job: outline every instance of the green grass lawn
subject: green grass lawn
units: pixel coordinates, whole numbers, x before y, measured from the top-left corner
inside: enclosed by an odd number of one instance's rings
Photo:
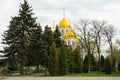
[[[97,76],[95,77],[99,76],[97,77],[102,76],[100,77],[104,76],[102,77],[107,76],[120,76],[120,72],[114,72],[111,74],[106,74],[102,72],[93,72],[89,73],[80,73],[68,74],[64,76],[68,76],[74,77],[83,76]]]
[[[63,76],[66,77],[95,77],[93,76],[98,77],[109,77],[120,76],[120,72],[114,72],[111,74],[106,74],[103,72],[92,72],[90,73],[77,73],[67,74]],[[20,76],[19,71],[13,71],[9,74],[1,74],[0,72],[0,76]],[[36,74],[37,73],[28,73],[28,74],[23,75],[25,76],[31,76]],[[41,74],[42,73],[38,73],[37,74]],[[44,75],[44,77],[45,77],[45,76]],[[46,75],[46,77],[47,77],[47,76]],[[52,76],[51,75],[51,77],[52,77]],[[61,75],[61,77],[62,77],[62,76]]]

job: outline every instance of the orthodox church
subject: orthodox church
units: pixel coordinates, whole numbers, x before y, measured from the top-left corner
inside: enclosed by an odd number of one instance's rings
[[[66,44],[73,47],[74,48],[76,48],[78,46],[79,40],[80,39],[77,34],[73,31],[69,22],[66,18],[65,16],[65,12],[63,9],[63,18],[60,20],[59,25],[59,29],[61,33],[61,37],[60,38],[64,40]]]

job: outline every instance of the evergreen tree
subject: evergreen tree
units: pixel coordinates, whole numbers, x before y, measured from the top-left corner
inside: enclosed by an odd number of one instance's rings
[[[54,41],[50,47],[49,52],[49,63],[48,67],[49,73],[53,76],[57,75],[58,71],[58,53],[56,49],[56,48]]]
[[[84,73],[88,72],[88,56],[86,54],[85,56],[83,68],[83,72],[86,72]]]
[[[40,25],[37,25],[35,29],[33,30],[32,31],[32,35],[29,37],[31,38],[30,41],[29,50],[30,48],[28,56],[28,62],[29,66],[32,65],[37,66],[37,72],[39,68],[39,65],[43,65],[42,60],[43,62],[43,58],[46,58],[44,56],[46,55],[44,50],[46,50],[47,45],[43,43],[45,42],[42,40],[42,30]]]
[[[91,54],[89,55],[90,57],[91,62],[90,60],[91,64],[90,62],[90,68],[92,71],[96,71],[97,67],[96,60],[93,54]],[[83,72],[88,72],[88,55],[87,56],[86,54],[84,61]]]
[[[58,66],[58,74],[61,75],[65,75],[67,72],[68,65],[67,64],[67,55],[66,51],[67,53],[66,48],[64,45],[61,47],[60,46],[59,54],[59,58],[58,63],[59,61]]]
[[[12,19],[10,23],[9,29],[4,33],[4,37],[3,41],[5,41],[2,43],[9,45],[8,48],[4,48],[5,51],[6,49],[7,55],[13,55],[17,56],[17,58],[20,64],[20,73],[21,75],[24,74],[24,66],[27,60],[27,55],[29,50],[29,46],[28,48],[31,39],[30,38],[32,37],[30,37],[33,33],[34,28],[36,28],[36,18],[33,18],[32,15],[33,15],[31,7],[26,0],[24,0],[24,3],[20,5],[19,16],[17,17],[12,18]]]
[[[112,72],[112,66],[109,55],[108,57],[106,57],[104,66],[104,70],[106,74],[111,74]]]
[[[75,73],[79,73],[82,72],[82,59],[81,58],[79,49],[76,48],[74,51],[75,57],[75,61],[74,59],[75,63]]]
[[[37,23],[36,22],[36,18],[34,18],[31,16],[35,13],[32,13],[32,9],[31,6],[29,6],[28,2],[25,0],[24,1],[24,2],[25,3],[21,4],[20,8],[21,7],[19,11],[20,21],[20,25],[22,30],[21,31],[22,37],[21,35],[21,40],[22,44],[21,42],[22,46],[21,47],[22,49],[20,50],[24,51],[20,53],[23,54],[29,53],[27,52],[32,50],[30,49],[29,48],[30,41],[31,39],[31,35],[33,34],[34,30],[35,28],[36,30]],[[22,64],[21,67],[21,74],[23,74],[22,67],[23,69],[24,64]]]
[[[9,62],[10,60],[9,61],[10,58],[8,57],[14,56],[12,57],[17,57],[17,59],[20,64],[21,75],[22,73],[23,75],[23,65],[25,61],[25,54],[21,53],[25,51],[24,49],[23,51],[23,46],[25,50],[25,45],[24,47],[22,41],[23,43],[23,37],[25,41],[26,39],[25,40],[25,36],[22,35],[22,30],[20,24],[20,17],[12,17],[12,21],[11,19],[10,24],[8,27],[8,30],[4,32],[3,38],[4,36],[3,43],[4,44],[9,46],[5,47],[4,48],[3,54],[4,53],[6,54],[4,56],[8,58]],[[17,60],[12,60],[15,61]]]
[[[63,39],[62,41],[60,37],[61,35],[61,34],[58,28],[58,26],[56,26],[56,28],[54,32],[54,42],[56,43],[56,47],[61,47],[63,44]]]
[[[118,62],[118,69],[120,72],[120,62]]]
[[[45,30],[42,35],[44,42],[45,40],[50,47],[53,41],[53,35],[52,31],[50,27],[47,26],[49,25],[45,26]]]
[[[104,70],[104,57],[105,56],[101,55],[101,68],[103,72]]]
[[[91,67],[92,72],[93,71],[97,71],[97,67],[98,69],[97,64],[97,63],[96,59],[93,54],[90,55],[91,61],[91,65],[90,63]]]
[[[75,73],[75,67],[76,69],[75,60],[75,53],[74,55],[73,50],[69,45],[66,50],[67,52],[67,58],[68,68],[68,72],[71,73]]]
[[[46,62],[45,60],[46,64],[46,67],[48,67],[49,57],[50,53],[49,52],[51,44],[52,46],[53,38],[53,34],[50,27],[46,26],[45,25],[45,29],[43,33],[42,34],[42,38],[43,44],[47,45],[47,47],[45,48],[47,48],[45,52],[48,53],[46,55]],[[48,52],[46,52],[46,51],[47,51]]]

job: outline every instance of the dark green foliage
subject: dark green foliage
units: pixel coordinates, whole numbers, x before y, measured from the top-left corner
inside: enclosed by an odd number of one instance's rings
[[[106,57],[105,61],[104,70],[106,74],[111,74],[112,72],[112,67],[110,59],[110,57]]]
[[[74,62],[75,60],[75,73],[81,73],[82,71],[82,59],[81,58],[79,49],[76,48],[74,51],[75,56],[74,54],[75,57],[74,60],[75,58]]]
[[[97,66],[95,56],[94,58],[93,54],[90,54],[90,61],[91,59],[90,63],[91,61],[90,65],[91,71],[96,71],[97,70]],[[88,72],[88,55],[86,55],[84,61],[83,72]]]
[[[104,57],[105,56],[101,55],[101,67],[102,73],[104,70]]]
[[[49,54],[49,52],[51,44],[52,46],[53,38],[53,34],[50,27],[46,26],[45,25],[45,29],[42,35],[42,38],[43,44],[47,45],[47,49],[46,50],[44,49],[46,57],[45,57],[46,59],[45,64],[46,62],[46,67],[48,67],[49,59],[50,52]],[[47,53],[47,54],[46,55],[46,53]],[[44,62],[43,61],[43,63],[44,63]]]
[[[67,47],[66,52],[67,50],[67,58],[68,68],[68,72],[71,73],[75,73],[75,67],[76,69],[75,63],[74,59],[75,61],[75,54],[73,53],[73,49],[71,47]]]
[[[32,9],[29,5],[26,0],[24,0],[24,3],[20,5],[20,8],[18,17],[13,17],[11,21],[10,20],[10,25],[8,26],[8,30],[5,32],[3,36],[4,36],[3,43],[8,45],[8,46],[4,48],[4,52],[8,54],[6,54],[7,57],[11,55],[16,56],[18,61],[20,64],[20,73],[21,75],[24,74],[24,65],[26,64],[28,52],[29,50],[29,45],[31,38],[30,36],[32,35],[34,31],[33,31],[36,27],[37,23],[36,25],[36,18],[34,18],[32,17],[33,13],[32,14]]]
[[[47,26],[49,25],[45,26],[45,30],[42,35],[43,40],[46,42],[47,42],[47,43],[50,47],[53,41],[53,34],[50,27]]]
[[[42,30],[40,25],[37,25],[35,29],[33,30],[32,31],[32,35],[29,37],[31,38],[29,47],[30,51],[29,49],[28,60],[28,66],[37,66],[37,69],[39,69],[39,65],[46,66],[46,64],[47,50],[48,46],[46,42],[44,40],[43,42],[42,35]]]
[[[58,28],[58,26],[56,26],[56,28],[54,32],[54,42],[56,43],[56,47],[61,47],[63,44],[63,39],[62,41],[60,37],[61,35],[61,34]]]
[[[12,56],[12,55],[8,57],[7,60],[7,64],[8,70],[13,71],[20,69],[19,68],[18,64],[19,66],[17,59],[14,57],[16,56]]]
[[[61,75],[65,75],[67,72],[68,65],[67,64],[67,58],[66,47],[63,45],[64,46],[60,47],[59,54],[58,58],[59,56],[59,60],[57,61],[59,61],[58,68],[58,74]]]
[[[88,72],[88,56],[86,55],[84,60],[83,71],[84,72]]]
[[[118,62],[118,69],[120,72],[120,62]]]
[[[91,69],[92,71],[96,71],[98,67],[97,66],[96,58],[95,58],[93,54],[90,55],[91,61]]]
[[[53,42],[49,49],[49,59],[48,68],[50,75],[54,76],[57,75],[58,71],[58,52],[57,52],[55,43]]]
[[[0,59],[0,67],[1,67],[5,66],[7,61],[5,60],[7,59]]]
[[[18,60],[18,61],[22,67],[21,74],[23,74],[23,65],[25,61],[25,58],[26,54],[24,54],[26,48],[25,45],[27,42],[25,42],[27,39],[26,35],[23,35],[23,31],[24,31],[20,25],[21,22],[19,21],[21,20],[20,17],[13,17],[11,21],[10,20],[10,25],[8,26],[8,30],[5,32],[4,33],[3,38],[4,36],[3,43],[4,44],[9,45],[6,47],[4,47],[4,49],[3,53],[5,53],[4,57],[8,57],[6,58],[10,61],[12,61],[8,59],[15,59],[13,58],[9,58],[12,56],[18,58],[16,60],[12,60],[14,61]]]

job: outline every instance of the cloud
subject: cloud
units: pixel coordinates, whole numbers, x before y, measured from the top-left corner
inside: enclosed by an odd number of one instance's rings
[[[116,26],[114,27],[118,29],[116,30],[120,30],[119,26],[120,24],[119,22],[120,18],[119,13],[120,15],[120,3],[114,2],[115,3],[111,3],[101,6],[102,7],[98,10],[97,10],[86,8],[81,9],[75,14],[80,17],[78,19],[86,18],[87,19],[93,19],[102,20],[109,21],[109,23],[113,25],[114,26]]]
[[[90,19],[106,20],[110,23],[115,26],[116,29],[120,31],[119,24],[120,26],[119,20],[120,22],[120,0],[28,0],[29,3],[32,7],[35,14],[35,15],[33,16],[38,17],[37,22],[40,22],[43,27],[46,25],[52,26],[53,25],[52,22],[54,19],[55,23],[55,24],[59,24],[60,19],[61,21],[62,15],[62,8],[65,7],[66,9],[66,16],[69,21],[70,18],[72,22],[71,23],[73,24],[77,22],[80,18],[81,19],[85,18]],[[8,25],[11,18],[9,17],[18,15],[18,13],[20,2],[23,3],[23,0],[2,0],[4,1],[0,1],[0,29],[0,34],[1,34],[6,30]],[[0,42],[2,41],[0,35]],[[0,49],[2,48],[0,43]],[[120,33],[116,33],[118,34]]]

